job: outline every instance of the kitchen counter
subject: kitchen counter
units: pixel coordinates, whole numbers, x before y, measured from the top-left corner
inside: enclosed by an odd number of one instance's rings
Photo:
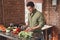
[[[2,40],[7,40],[7,39],[14,40],[21,40],[23,39],[19,38],[17,34],[14,34],[10,32],[11,33],[1,32],[0,33],[1,38],[0,39],[2,38]],[[41,30],[45,30],[52,27],[52,26],[45,25]],[[32,39],[34,39],[33,37]],[[4,38],[5,38],[6,39],[4,39]],[[24,40],[25,40],[25,39],[24,38]]]
[[[18,35],[10,33],[0,32],[0,36],[4,37],[8,39],[15,40],[20,40],[18,37]]]
[[[27,40],[24,38],[19,38],[17,34],[15,34],[9,33],[1,32],[0,33],[1,38],[0,39],[3,40]],[[31,38],[31,40],[34,40],[34,38]]]

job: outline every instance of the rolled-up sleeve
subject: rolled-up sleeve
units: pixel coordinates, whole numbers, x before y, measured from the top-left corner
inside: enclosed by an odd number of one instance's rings
[[[40,15],[38,19],[39,26],[42,27],[44,26],[45,22],[45,21],[44,17],[42,13],[40,13]]]

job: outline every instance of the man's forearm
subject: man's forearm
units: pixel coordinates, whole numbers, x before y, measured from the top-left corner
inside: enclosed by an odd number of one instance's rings
[[[34,27],[31,28],[34,30],[40,28],[39,24],[38,26]]]

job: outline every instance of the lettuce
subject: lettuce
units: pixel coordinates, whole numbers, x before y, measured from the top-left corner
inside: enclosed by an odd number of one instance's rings
[[[18,34],[19,38],[21,37],[26,38],[31,38],[33,33],[34,32],[28,32],[22,31]]]

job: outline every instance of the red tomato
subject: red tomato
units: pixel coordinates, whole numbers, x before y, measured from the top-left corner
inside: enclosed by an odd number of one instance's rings
[[[20,28],[16,28],[15,31],[12,32],[15,34],[17,34],[21,31]]]

